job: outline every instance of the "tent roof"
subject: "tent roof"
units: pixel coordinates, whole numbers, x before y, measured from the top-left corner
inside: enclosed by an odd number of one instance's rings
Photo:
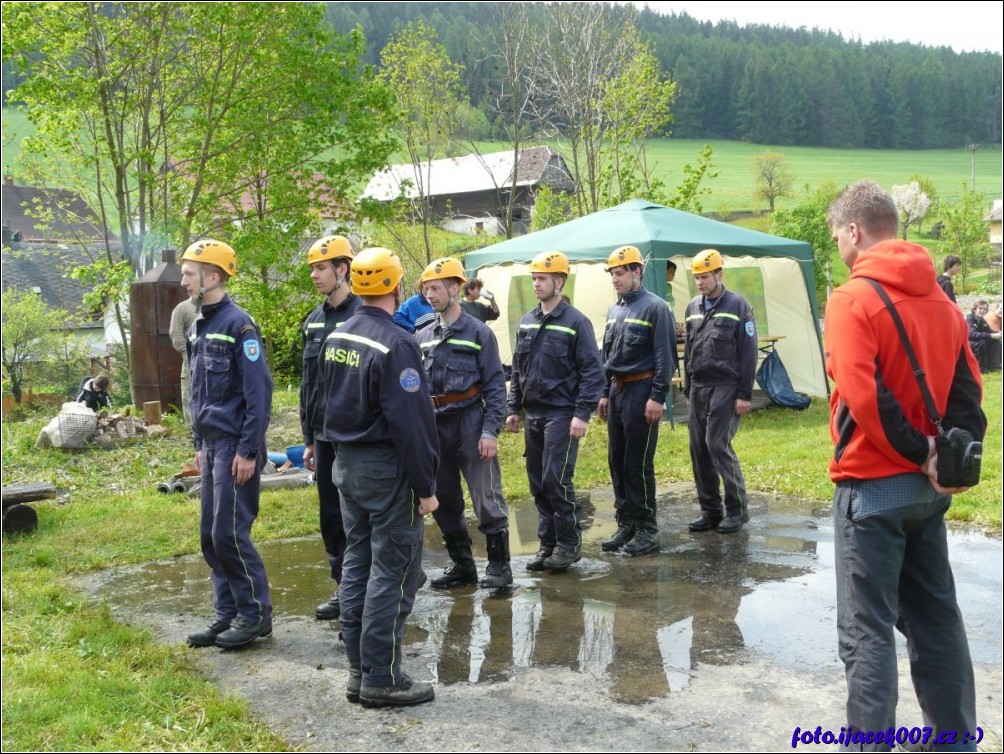
[[[639,199],[634,200],[546,229],[508,240],[466,255],[464,259],[465,267],[475,269],[483,265],[507,262],[528,262],[541,251],[556,250],[565,253],[572,261],[588,259],[606,259],[612,250],[623,245],[634,245],[644,254],[661,260],[676,256],[691,256],[703,249],[712,247],[727,255],[761,257],[768,256],[792,258],[804,263],[812,261],[811,245],[720,222]]]

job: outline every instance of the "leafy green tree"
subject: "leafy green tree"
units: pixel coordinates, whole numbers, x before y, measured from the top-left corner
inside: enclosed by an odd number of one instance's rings
[[[576,213],[577,204],[572,196],[566,193],[553,191],[548,185],[542,185],[535,193],[535,199],[532,226],[534,231],[551,227],[581,216]]]
[[[399,114],[394,131],[404,146],[414,170],[414,182],[403,188],[409,212],[420,224],[423,230],[424,259],[431,263],[433,254],[429,228],[434,222],[434,209],[431,197],[431,162],[442,154],[456,134],[463,98],[460,82],[462,68],[451,61],[444,47],[437,40],[436,31],[422,23],[410,23],[396,34],[382,50],[380,78],[394,94]]]
[[[794,206],[774,213],[771,233],[785,238],[807,242],[812,246],[814,261],[814,277],[817,299],[821,302],[825,301],[831,282],[831,268],[836,246],[832,239],[832,232],[827,223],[827,211],[829,206],[839,193],[837,186],[830,182],[822,185],[810,194],[806,185],[804,198]]]
[[[684,211],[699,214],[704,210],[700,198],[711,191],[704,185],[704,181],[713,179],[718,176],[718,172],[712,169],[712,162],[713,150],[710,144],[706,144],[700,154],[696,168],[689,163],[683,167],[683,177],[674,194],[665,205]]]
[[[318,233],[321,209],[350,207],[353,189],[383,163],[391,150],[392,96],[361,63],[366,41],[358,29],[342,36],[325,23],[320,4],[196,3],[80,3],[12,3],[5,5],[5,53],[31,74],[16,92],[40,131],[33,148],[42,166],[71,165],[104,223],[107,248],[117,234],[125,257],[137,274],[149,266],[150,254],[168,244],[183,249],[195,238],[212,234],[234,243],[243,269],[256,271],[263,288],[248,288],[242,302],[263,325],[266,353],[272,357],[271,339],[283,335],[268,322],[279,308],[272,297],[253,293],[295,278],[308,286],[295,252],[304,235]],[[108,271],[120,261],[109,251]],[[51,185],[52,172],[40,176]]]
[[[610,186],[612,173],[604,150],[608,146],[612,113],[602,105],[605,91],[620,75],[638,47],[638,32],[634,24],[635,13],[630,7],[583,3],[557,3],[546,6],[543,22],[534,29],[538,40],[534,47],[535,53],[528,62],[538,88],[539,115],[538,122],[545,135],[555,135],[567,145],[566,159],[578,187],[576,197],[578,214],[583,215],[602,209],[604,202],[604,186]]]
[[[37,294],[30,292],[23,292],[13,289],[2,292],[2,343],[0,347],[4,376],[8,381],[16,403],[21,402],[28,367],[31,362],[47,359],[61,344],[55,329],[56,325],[67,322],[67,312],[49,309]]]
[[[777,152],[769,151],[754,155],[753,160],[755,183],[754,195],[768,202],[770,214],[774,214],[776,199],[790,196],[794,177],[787,165],[783,154]]]
[[[661,188],[654,183],[646,153],[648,141],[654,136],[666,133],[673,119],[671,108],[676,96],[677,85],[666,77],[649,46],[636,39],[620,71],[602,85],[599,106],[603,116],[604,143],[600,152],[603,177],[599,199],[601,206],[612,206],[638,195],[648,194]]]
[[[963,261],[960,290],[965,290],[967,277],[975,266],[984,259],[989,249],[988,227],[984,219],[986,210],[982,196],[978,193],[974,192],[963,181],[960,201],[942,208],[941,219],[944,224],[941,237],[943,251],[957,256]]]

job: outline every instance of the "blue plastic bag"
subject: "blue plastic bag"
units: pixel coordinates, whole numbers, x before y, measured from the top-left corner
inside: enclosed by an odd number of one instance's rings
[[[770,398],[773,403],[786,407],[802,410],[808,407],[811,401],[808,396],[795,392],[786,371],[777,352],[772,350],[766,357],[758,369],[756,375],[756,381],[765,394]]]

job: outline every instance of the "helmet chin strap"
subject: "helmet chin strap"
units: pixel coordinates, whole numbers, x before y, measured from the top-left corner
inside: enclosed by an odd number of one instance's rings
[[[204,302],[204,298],[207,293],[215,290],[221,287],[221,283],[219,283],[214,286],[207,288],[205,285],[203,266],[199,265],[199,292],[195,302],[196,310],[197,314],[200,313]]]

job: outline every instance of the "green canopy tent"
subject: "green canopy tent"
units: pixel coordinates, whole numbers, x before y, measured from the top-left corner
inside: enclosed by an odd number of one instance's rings
[[[508,361],[521,314],[535,306],[527,263],[539,252],[554,250],[566,253],[572,266],[566,294],[593,321],[598,341],[602,339],[606,310],[615,298],[605,267],[606,258],[617,246],[635,245],[648,260],[644,277],[646,287],[669,302],[679,323],[689,300],[698,294],[689,268],[692,258],[702,249],[715,248],[724,256],[726,287],[747,296],[754,308],[760,337],[777,336],[776,348],[797,391],[816,396],[828,396],[814,288],[813,261],[811,245],[723,223],[642,200],[634,200],[549,228],[496,244],[464,256],[465,267],[494,292],[505,315],[491,324],[499,339],[503,359]],[[670,259],[678,265],[677,276],[667,291],[666,270]]]

